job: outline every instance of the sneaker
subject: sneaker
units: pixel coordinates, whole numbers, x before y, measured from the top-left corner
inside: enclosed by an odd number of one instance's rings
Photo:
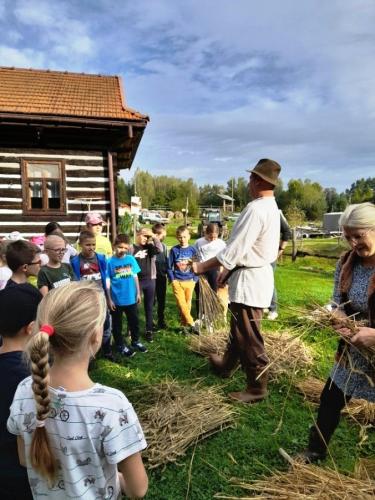
[[[278,313],[275,311],[270,311],[267,316],[267,319],[270,320],[276,320],[278,317]]]
[[[121,354],[123,356],[130,358],[134,356],[135,354],[135,353],[132,349],[127,346],[123,346],[123,347],[119,349],[119,354]]]
[[[148,350],[141,342],[137,341],[138,342],[132,342],[131,346],[132,348],[133,349],[143,353],[147,353],[148,351]]]
[[[153,332],[151,331],[146,331],[145,336],[146,340],[151,343],[152,343],[154,339],[153,336]]]
[[[325,460],[327,456],[326,453],[322,452],[313,451],[308,449],[305,449],[305,450],[295,456],[294,459],[297,462],[306,465],[312,464]]]
[[[191,331],[191,333],[198,335],[200,334],[201,322],[198,318],[190,327]]]
[[[164,322],[160,322],[159,324],[158,322],[157,329],[160,330],[166,330],[168,327],[166,323]]]

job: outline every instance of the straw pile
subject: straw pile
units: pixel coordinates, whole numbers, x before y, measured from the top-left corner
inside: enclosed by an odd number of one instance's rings
[[[322,500],[340,500],[347,499],[370,500],[374,498],[375,492],[375,482],[368,478],[362,479],[341,474],[334,470],[311,465],[306,465],[295,462],[293,462],[291,469],[286,472],[276,472],[267,478],[246,483],[246,482],[236,479],[230,480],[234,485],[246,491],[251,492],[249,495],[240,497],[234,496],[215,495],[216,498],[237,499],[243,500],[253,498],[265,499],[294,500],[313,500],[317,499]]]
[[[199,314],[200,328],[201,332],[207,331],[207,332],[211,333],[215,331],[225,330],[227,326],[226,308],[216,292],[212,289],[204,275],[199,275]]]
[[[362,425],[375,425],[375,403],[371,403],[365,400],[359,399],[352,399],[343,409],[342,413],[350,417],[358,423]],[[315,378],[308,378],[298,383],[297,388],[305,397],[309,401],[315,404],[319,404],[319,399],[325,383]]]
[[[302,341],[299,335],[294,335],[284,331],[282,332],[268,332],[264,334],[265,350],[270,360],[268,365],[269,375],[272,379],[277,379],[281,376],[290,376],[306,370],[313,365],[313,358],[311,349]]]
[[[270,361],[266,368],[269,372],[270,377],[275,380],[282,376],[289,376],[305,370],[313,364],[313,359],[311,351],[303,342],[299,336],[295,336],[286,332],[268,332],[264,334],[265,349]],[[228,333],[222,331],[211,335],[205,335],[195,336],[189,339],[189,349],[199,354],[208,357],[211,353],[223,354],[228,340]]]
[[[136,405],[138,414],[149,446],[144,453],[150,468],[155,468],[170,462],[176,462],[179,457],[183,455],[190,446],[203,439],[226,428],[234,425],[235,409],[225,401],[224,397],[214,388],[201,388],[198,383],[190,387],[183,386],[174,381],[167,381],[147,388],[147,392],[141,391],[147,395],[147,402],[141,401],[140,405]]]
[[[373,459],[366,459],[362,458],[360,459],[359,459],[355,466],[354,474],[356,478],[365,480],[368,479],[375,480],[375,460]]]

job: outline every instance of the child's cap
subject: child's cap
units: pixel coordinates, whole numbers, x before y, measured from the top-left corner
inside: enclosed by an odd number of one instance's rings
[[[19,231],[14,231],[10,233],[4,238],[7,240],[16,241],[20,240],[24,240],[24,239]]]
[[[32,243],[33,243],[38,246],[43,250],[44,246],[45,240],[46,239],[44,235],[35,235],[37,236],[33,236],[28,240]]]
[[[37,308],[39,303],[42,299],[42,296],[38,289],[28,283],[25,283],[6,288],[0,291],[0,333],[5,336],[8,334],[15,334],[22,328],[26,326],[36,318]]]
[[[95,225],[104,223],[103,219],[100,213],[96,212],[88,212],[85,218],[85,223],[88,224]]]

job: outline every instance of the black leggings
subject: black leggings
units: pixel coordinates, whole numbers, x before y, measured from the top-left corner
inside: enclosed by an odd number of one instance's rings
[[[342,410],[345,406],[350,401],[351,397],[344,394],[329,377],[320,397],[320,402],[316,424],[326,443],[328,444],[339,423]]]
[[[143,294],[144,302],[145,319],[146,327],[146,332],[152,332],[153,328],[153,308],[155,293],[155,289],[156,279],[140,279],[139,282],[140,288]]]

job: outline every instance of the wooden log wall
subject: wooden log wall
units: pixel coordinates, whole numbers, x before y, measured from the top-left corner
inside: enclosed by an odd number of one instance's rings
[[[75,240],[81,229],[85,226],[84,219],[86,214],[89,210],[101,213],[104,219],[109,222],[110,216],[110,203],[107,158],[107,152],[80,151],[16,150],[4,150],[0,151],[0,236],[5,236],[13,231],[18,231],[26,238],[32,236],[42,234],[47,223],[53,220],[58,222],[62,227],[66,236],[71,240]],[[22,158],[41,160],[64,160],[65,164],[66,192],[66,215],[24,215],[22,210],[21,163]]]

